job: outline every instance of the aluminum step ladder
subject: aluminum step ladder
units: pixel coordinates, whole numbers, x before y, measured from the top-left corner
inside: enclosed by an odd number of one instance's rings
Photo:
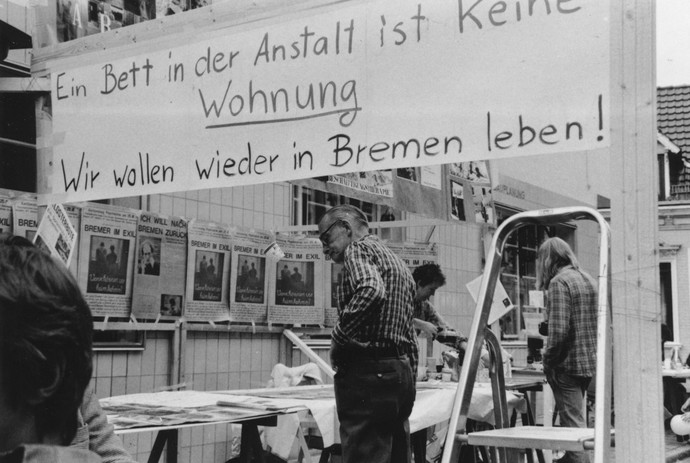
[[[596,210],[586,207],[568,207],[522,212],[510,217],[499,226],[493,237],[478,297],[463,364],[455,397],[442,457],[441,463],[458,463],[461,445],[465,443],[498,449],[498,459],[493,458],[501,463],[517,463],[519,456],[517,449],[536,449],[573,450],[594,449],[594,463],[606,463],[610,460],[612,444],[611,413],[612,370],[611,311],[610,231],[608,223]],[[595,428],[589,429],[560,427],[556,428],[525,426],[510,428],[503,416],[507,416],[503,372],[500,361],[500,349],[490,348],[498,342],[487,326],[494,292],[501,268],[504,246],[510,234],[523,226],[532,225],[552,225],[574,220],[591,220],[599,224],[599,263],[598,286]],[[490,372],[494,401],[494,414],[496,418],[495,430],[466,433],[467,418],[482,347],[485,340],[489,343],[491,361]]]

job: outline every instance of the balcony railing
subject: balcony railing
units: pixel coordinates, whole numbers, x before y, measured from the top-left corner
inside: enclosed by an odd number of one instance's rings
[[[681,184],[679,185],[671,185],[670,194],[669,198],[665,198],[668,200],[686,200],[690,199],[690,184]]]

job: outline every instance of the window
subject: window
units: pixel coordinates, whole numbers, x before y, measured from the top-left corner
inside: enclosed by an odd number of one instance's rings
[[[677,341],[679,337],[679,330],[678,321],[679,317],[677,305],[678,296],[677,293],[676,248],[661,246],[660,253],[659,273],[660,279],[660,289],[659,294],[662,319],[661,323],[666,325],[673,340]]]
[[[357,199],[342,195],[327,192],[299,185],[293,185],[293,204],[292,219],[293,225],[316,225],[324,213],[332,207],[342,204],[350,204],[359,208],[365,213],[369,222],[400,220],[402,217],[402,213],[388,206],[375,204],[371,202]]]
[[[562,238],[573,248],[574,226],[560,224],[553,226],[531,225],[522,227],[512,232],[508,238],[503,253],[503,261],[500,276],[500,280],[516,308],[501,318],[502,338],[507,339],[516,339],[525,327],[525,323],[522,314],[530,309],[529,302],[529,290],[536,290],[536,256],[539,245],[546,238],[556,236]],[[496,205],[498,225],[519,211]]]

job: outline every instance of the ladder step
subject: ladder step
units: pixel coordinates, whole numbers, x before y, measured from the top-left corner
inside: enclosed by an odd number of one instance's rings
[[[586,428],[550,427],[534,426],[521,426],[515,427],[468,433],[468,444],[473,445],[515,448],[578,451],[584,450],[587,443],[594,440],[594,428]],[[615,431],[611,429],[612,439]],[[591,449],[591,444],[586,446]]]

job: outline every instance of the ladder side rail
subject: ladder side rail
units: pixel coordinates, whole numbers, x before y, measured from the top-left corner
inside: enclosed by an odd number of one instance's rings
[[[502,366],[502,355],[500,349],[500,345],[496,336],[487,326],[485,329],[485,338],[489,353],[490,360],[489,371],[492,389],[493,405],[494,420],[496,428],[505,428],[510,426],[508,412],[508,408],[505,391],[505,381]]]
[[[458,460],[459,450],[456,444],[458,432],[466,430],[466,421],[481,353],[481,347],[484,341],[485,327],[487,326],[497,279],[501,268],[503,247],[516,221],[516,215],[509,218],[499,227],[493,236],[487,259],[484,275],[481,282],[472,324],[470,329],[466,354],[460,373],[459,381],[455,396],[442,456],[441,463],[450,463]]]
[[[493,403],[494,421],[494,428],[506,428],[510,427],[510,423],[509,412],[506,395],[505,381],[503,369],[503,359],[499,341],[494,332],[488,326],[484,329],[486,344],[489,352],[490,364],[488,367],[491,381]],[[519,457],[519,453],[517,449],[504,447],[498,447],[499,461],[507,463],[518,463]]]

